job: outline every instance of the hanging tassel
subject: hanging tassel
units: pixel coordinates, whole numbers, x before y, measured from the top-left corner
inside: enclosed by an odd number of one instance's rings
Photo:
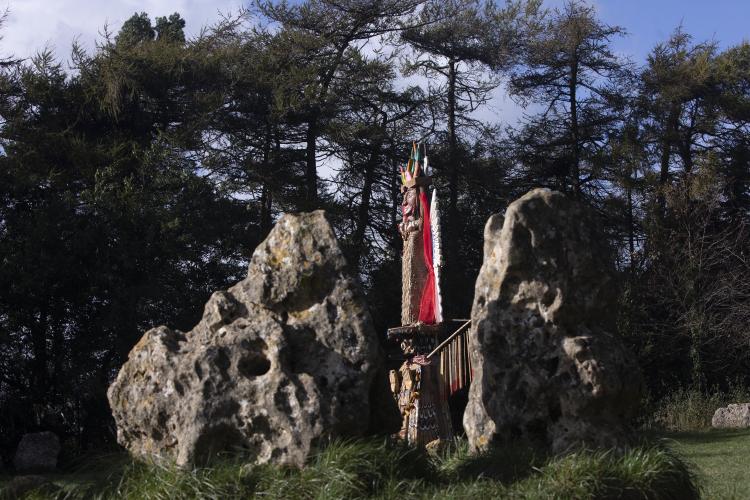
[[[468,358],[469,362],[470,378],[472,381],[473,379],[473,368],[471,355],[470,354]],[[470,344],[467,336],[467,346],[471,347],[470,346]]]
[[[464,335],[465,362],[466,366],[466,385],[468,386],[471,382],[471,375],[469,365],[469,360],[468,337],[468,330]]]
[[[470,354],[468,334],[468,331],[463,331],[454,337],[442,347],[439,353],[440,357],[440,368],[441,382],[444,386],[440,393],[444,393],[448,397],[463,389],[468,387],[473,378],[473,371]]]
[[[458,376],[457,391],[463,388],[463,357],[462,359],[463,351],[460,336],[457,339],[457,343],[458,359],[457,361],[459,366],[458,369]]]
[[[450,379],[449,377],[450,383],[450,389],[452,395],[454,391],[455,365],[455,357],[453,341],[451,341],[449,345],[450,353]]]
[[[458,389],[456,390],[460,390],[464,387],[463,352],[463,344],[462,339],[463,335],[459,335],[459,337],[457,340],[459,354],[458,358],[459,366],[459,372]]]
[[[452,392],[455,393],[458,387],[458,352],[456,340],[455,339],[452,341],[453,347],[453,354],[454,372],[452,384]]]
[[[467,386],[467,382],[466,369],[466,353],[465,336],[463,333],[461,336],[462,362],[462,388]]]

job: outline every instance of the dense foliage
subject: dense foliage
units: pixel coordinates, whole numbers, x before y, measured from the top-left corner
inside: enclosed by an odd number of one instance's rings
[[[426,139],[445,210],[447,307],[450,317],[467,317],[481,257],[483,222],[533,186],[563,190],[599,212],[617,253],[622,285],[621,332],[638,355],[654,399],[675,386],[722,387],[750,382],[750,134],[750,43],[719,50],[717,43],[695,41],[680,29],[653,49],[644,67],[622,59],[611,47],[624,28],[604,24],[589,5],[573,2],[551,10],[533,0],[465,0],[417,1],[308,0],[299,4],[264,2],[235,18],[226,18],[189,39],[179,14],[151,19],[146,13],[134,14],[115,35],[105,35],[93,52],[73,46],[70,71],[47,50],[28,59],[0,59],[0,449],[10,450],[22,432],[50,428],[83,447],[96,446],[114,437],[104,391],[132,346],[147,328],[161,323],[188,330],[196,321],[209,294],[241,278],[247,259],[281,212],[323,208],[328,212],[353,269],[363,280],[379,330],[397,324],[400,298],[398,168],[414,139]],[[478,120],[491,94],[501,83],[528,111],[520,123]]]

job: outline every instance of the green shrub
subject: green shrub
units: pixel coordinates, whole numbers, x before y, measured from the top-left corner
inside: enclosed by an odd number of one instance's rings
[[[538,477],[528,478],[517,487],[523,498],[578,499],[643,499],[698,499],[700,495],[695,474],[691,467],[672,452],[662,446],[648,446],[633,449],[621,454],[616,454],[611,451],[587,452],[578,452],[552,461],[541,469]]]
[[[679,388],[653,405],[651,410],[644,424],[645,428],[650,429],[685,432],[705,429],[711,427],[711,419],[716,410],[731,403],[745,402],[750,401],[750,391],[746,387],[739,385],[732,385],[728,391],[724,392],[717,389],[711,390],[703,390],[696,388]]]

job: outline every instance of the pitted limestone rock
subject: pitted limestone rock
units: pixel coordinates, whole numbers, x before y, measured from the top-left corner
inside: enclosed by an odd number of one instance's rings
[[[740,428],[750,428],[750,403],[742,403],[740,404],[729,404],[728,406],[717,409],[712,418],[712,427],[725,429]]]
[[[641,386],[638,367],[614,331],[616,297],[610,255],[593,219],[584,207],[559,193],[537,188],[511,204],[504,218],[495,214],[485,226],[484,262],[477,279],[469,340],[474,376],[464,417],[464,426],[472,449],[481,450],[495,443],[522,438],[560,452],[582,445],[602,447],[621,446],[629,441],[627,422],[637,407]]]
[[[283,216],[264,242],[254,251],[247,278],[228,290],[214,293],[205,307],[203,319],[187,334],[161,326],[148,331],[133,349],[108,393],[118,430],[118,441],[136,456],[169,458],[181,465],[203,462],[219,451],[241,447],[258,463],[268,462],[303,466],[312,446],[328,438],[356,436],[379,430],[392,431],[399,426],[398,412],[388,390],[379,344],[358,286],[346,271],[346,262],[323,212]]]

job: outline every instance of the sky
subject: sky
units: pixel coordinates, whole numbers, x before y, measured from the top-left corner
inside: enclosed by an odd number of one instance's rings
[[[28,57],[47,46],[54,49],[57,56],[64,60],[68,57],[72,41],[77,38],[84,47],[93,49],[106,23],[111,31],[116,33],[124,21],[137,12],[145,12],[152,18],[179,12],[186,21],[186,31],[189,37],[200,32],[201,27],[218,22],[220,14],[235,10],[248,3],[240,0],[0,0],[0,6],[5,6],[9,11],[5,26],[1,29],[0,55],[13,55],[17,57]]]
[[[637,63],[645,63],[646,56],[656,43],[666,40],[678,25],[682,24],[684,31],[694,36],[694,41],[716,40],[724,48],[750,39],[750,0],[598,0],[596,4],[600,17],[609,24],[619,25],[627,30],[628,36],[617,42],[616,46],[619,51],[630,56]]]
[[[0,32],[0,56],[28,57],[46,47],[52,48],[60,59],[67,61],[72,41],[76,38],[85,48],[93,49],[106,23],[115,34],[123,22],[136,12],[146,12],[153,18],[179,12],[186,21],[187,36],[196,35],[202,27],[216,22],[221,14],[235,11],[249,3],[245,0],[0,0],[0,6],[5,1],[9,12],[5,25]],[[590,0],[596,7],[601,19],[608,24],[621,26],[627,30],[628,36],[614,41],[613,46],[617,52],[639,64],[644,63],[647,55],[656,43],[666,40],[678,25],[682,24],[685,31],[693,35],[696,41],[715,40],[724,48],[750,39],[750,0]],[[523,112],[500,88],[495,92],[489,108],[482,110],[477,117],[483,119],[499,117],[507,123],[514,123]],[[544,0],[547,6],[552,7],[562,4],[564,0]]]
[[[152,18],[178,12],[187,20],[187,34],[197,34],[202,26],[214,23],[222,12],[234,11],[249,2],[240,0],[5,0],[9,15],[1,34],[0,53],[26,57],[47,46],[55,48],[59,56],[66,57],[72,40],[77,37],[85,47],[92,48],[105,24],[116,32],[120,25],[135,12],[146,11]],[[724,47],[750,38],[750,0],[591,0],[595,5],[601,18],[606,22],[624,27],[630,35],[614,44],[617,50],[638,62],[643,62],[648,52],[657,42],[665,40],[678,24],[682,24],[687,32],[693,34],[698,41],[716,39]],[[559,5],[563,0],[546,0],[549,6]]]

